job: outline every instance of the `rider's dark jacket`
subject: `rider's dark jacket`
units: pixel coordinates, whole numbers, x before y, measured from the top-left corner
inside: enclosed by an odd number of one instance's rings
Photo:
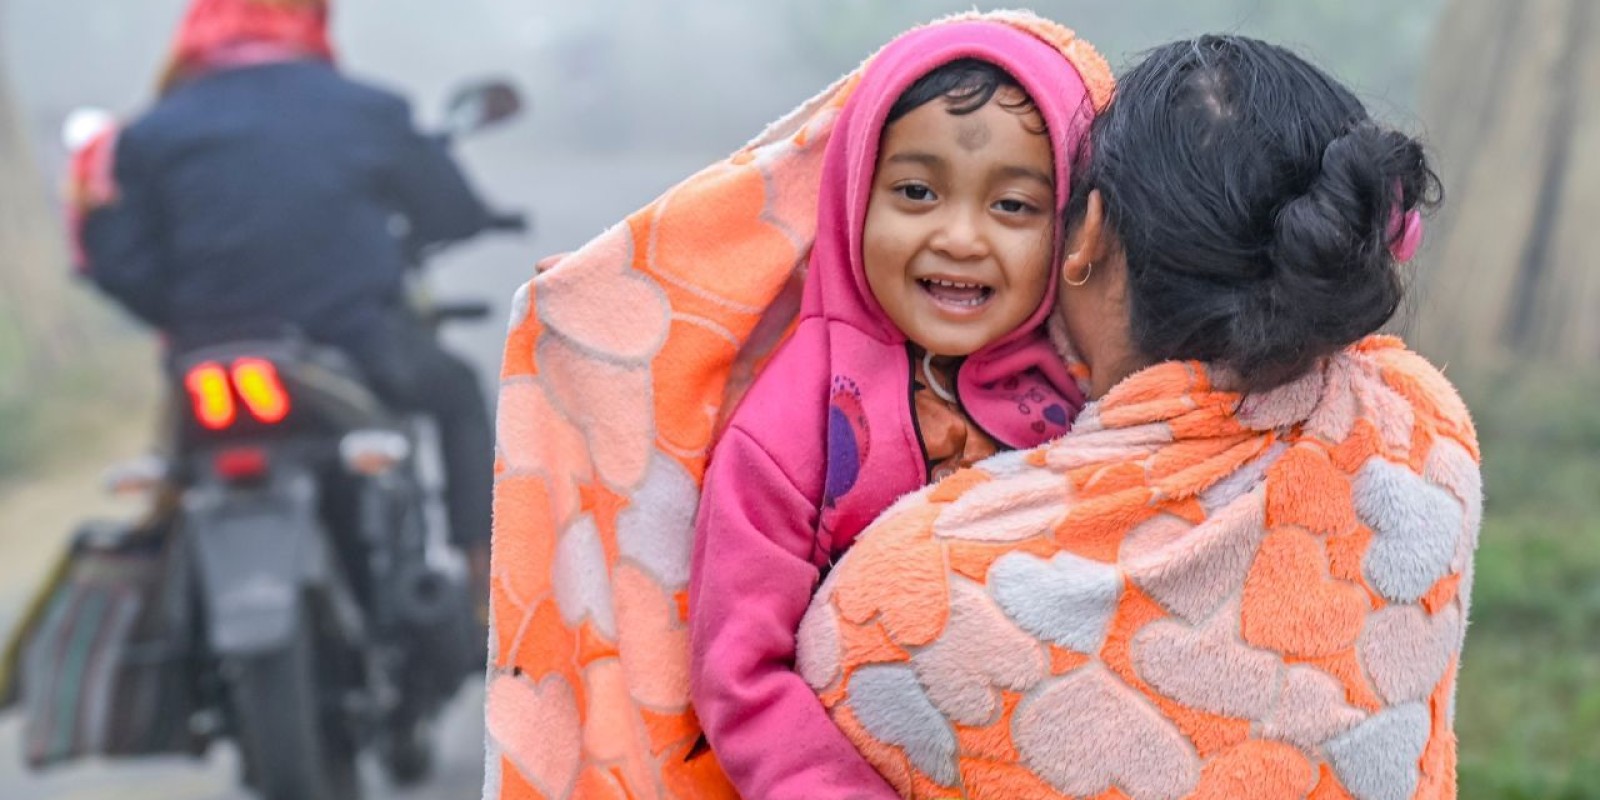
[[[467,238],[486,227],[490,215],[439,142],[416,131],[407,103],[398,96],[349,80],[323,60],[302,60],[221,70],[176,87],[119,137],[115,161],[118,201],[89,215],[82,233],[92,281],[142,319],[180,339],[222,337],[252,325],[294,324],[316,339],[335,344],[349,340],[396,302],[407,260],[402,231],[413,241],[436,242]]]

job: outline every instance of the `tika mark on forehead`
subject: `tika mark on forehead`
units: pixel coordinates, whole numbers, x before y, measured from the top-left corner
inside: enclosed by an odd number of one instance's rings
[[[988,145],[992,138],[992,132],[987,124],[981,120],[965,120],[957,133],[957,143],[965,150],[969,152],[976,151]]]

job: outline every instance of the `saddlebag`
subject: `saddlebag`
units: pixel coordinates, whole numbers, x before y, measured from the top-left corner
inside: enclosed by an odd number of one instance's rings
[[[53,586],[48,587],[36,617],[24,626],[19,643],[20,700],[25,717],[24,759],[33,769],[86,757],[113,757],[200,752],[204,742],[192,732],[190,720],[196,706],[193,620],[183,551],[178,538],[165,529],[154,531],[116,523],[91,523],[79,530]]]

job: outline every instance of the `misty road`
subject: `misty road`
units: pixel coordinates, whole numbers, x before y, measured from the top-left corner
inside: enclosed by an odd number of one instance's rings
[[[490,235],[444,255],[433,264],[432,286],[444,297],[485,299],[496,306],[490,319],[446,332],[446,340],[454,349],[470,356],[488,383],[498,372],[501,345],[510,297],[541,255],[573,249],[680,179],[716,159],[715,151],[702,154],[540,155],[527,132],[538,127],[536,118],[508,131],[461,144],[458,151],[485,197],[496,207],[527,210],[534,219],[534,234],[526,239]],[[76,765],[31,775],[22,765],[22,720],[14,713],[0,716],[0,797],[4,800],[251,800],[253,795],[237,785],[238,761],[231,744],[219,742],[202,762],[179,758]],[[388,786],[369,756],[362,768],[367,797],[401,800],[464,800],[479,796],[483,766],[482,682],[477,680],[465,687],[442,721],[437,773],[427,784],[400,792]],[[0,586],[34,586],[38,575],[12,575],[0,567]],[[0,588],[0,605],[21,602],[26,593]]]

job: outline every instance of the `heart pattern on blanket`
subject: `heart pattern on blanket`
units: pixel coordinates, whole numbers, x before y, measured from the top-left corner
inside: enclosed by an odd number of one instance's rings
[[[612,227],[582,251],[568,257],[559,269],[547,272],[538,279],[535,301],[541,323],[585,354],[621,364],[645,366],[666,340],[671,311],[660,288],[648,277],[632,269],[633,240],[627,224]],[[613,309],[628,309],[628,314],[614,314]]]
[[[1085,667],[1066,674],[1023,702],[1015,713],[1012,738],[1025,765],[1063,794],[1092,798],[1116,787],[1137,800],[1176,800],[1187,796],[1199,782],[1201,768],[1192,745],[1172,723],[1156,712],[1149,702],[1101,667]]]
[[[1415,428],[1415,413],[1405,399],[1381,381],[1369,376],[1355,383],[1354,389],[1361,406],[1362,418],[1374,422],[1385,447],[1391,452],[1398,453],[1406,452],[1411,444],[1412,433]]]
[[[583,673],[585,706],[584,715],[585,723],[582,738],[584,754],[587,761],[606,763],[605,772],[622,779],[629,786],[648,786],[657,767],[651,755],[651,742],[639,709],[631,695],[625,672],[618,659],[600,659],[586,666]],[[584,793],[581,786],[573,796],[593,796]]]
[[[1293,745],[1308,753],[1314,753],[1328,740],[1353,728],[1366,718],[1366,714],[1348,705],[1344,687],[1333,677],[1313,667],[1295,666],[1288,670],[1274,714],[1262,723],[1261,730],[1264,737]]]
[[[652,459],[643,484],[632,496],[631,503],[617,515],[618,546],[621,556],[636,563],[670,592],[687,588],[693,547],[695,517],[697,509],[698,487],[693,478],[675,459],[657,451]]]
[[[572,687],[562,677],[551,675],[536,684],[526,678],[498,673],[488,684],[486,724],[490,735],[524,778],[547,797],[567,797],[580,768],[580,728],[579,711]]]
[[[541,374],[553,400],[585,437],[597,472],[616,491],[630,491],[642,481],[654,450],[654,415],[650,400],[653,395],[651,374],[646,367],[631,367],[589,357],[560,337],[548,337],[540,341],[537,351]],[[598,403],[595,398],[613,398],[614,402]]]
[[[1419,606],[1392,606],[1373,613],[1361,636],[1359,647],[1363,667],[1381,696],[1392,705],[1426,700],[1459,654],[1463,635],[1462,616],[1458,605],[1451,604],[1432,616]]]
[[[1328,558],[1320,540],[1303,531],[1289,528],[1271,532],[1264,541],[1244,585],[1241,631],[1245,640],[1254,646],[1301,658],[1318,658],[1339,652],[1356,642],[1371,604],[1363,588],[1330,577]]]
[[[1301,423],[1313,414],[1324,394],[1324,377],[1321,371],[1313,370],[1300,378],[1267,392],[1258,392],[1247,395],[1241,405],[1237,416],[1240,424],[1256,430],[1267,431],[1282,428],[1288,428]]]
[[[1284,668],[1281,658],[1272,652],[1251,648],[1239,639],[1236,632],[1237,616],[1235,609],[1225,607],[1203,627],[1197,628],[1169,619],[1153,622],[1139,631],[1132,640],[1132,658],[1139,676],[1160,693],[1188,706],[1222,716],[1247,719],[1264,718],[1278,701],[1280,676]]]
[[[909,513],[895,514],[893,508],[881,518],[877,533],[869,540],[862,540],[852,547],[850,560],[840,565],[830,577],[835,581],[849,580],[853,576],[871,576],[870,580],[861,582],[862,590],[838,599],[837,608],[846,621],[860,625],[877,616],[892,640],[903,646],[920,646],[932,642],[944,628],[948,615],[946,607],[948,591],[943,550],[937,541],[919,534],[933,523],[939,511],[937,507],[925,506]]]
[[[1355,507],[1362,520],[1377,534],[1363,564],[1366,577],[1375,589],[1393,603],[1414,604],[1450,571],[1465,529],[1465,507],[1454,496],[1401,465],[1373,457],[1362,468],[1355,482]]]
[[[1351,509],[1351,480],[1332,461],[1326,449],[1318,443],[1306,441],[1291,447],[1268,470],[1266,523],[1272,527],[1297,526],[1319,534],[1338,535],[1350,533],[1358,527],[1358,521]]]
[[[1243,585],[1265,536],[1265,491],[1255,491],[1218,510],[1201,524],[1190,527],[1167,546],[1141,549],[1133,533],[1123,547],[1125,571],[1130,579],[1171,613],[1195,625],[1210,616],[1230,597],[1235,597]]]
[[[640,569],[631,564],[624,563],[616,567],[613,579],[618,635],[618,652],[632,697],[644,705],[657,709],[677,710],[689,707],[689,629],[680,621],[676,601]]]
[[[1081,415],[1075,423],[1072,447],[1051,446],[1046,449],[1046,464],[1053,470],[1065,471],[1091,465],[1139,460],[1172,443],[1173,437],[1166,425],[1153,425],[1129,429],[1112,429],[1083,433],[1086,419]]]
[[[874,665],[857,669],[850,677],[851,698],[848,706],[864,729],[881,742],[901,748],[915,767],[941,785],[952,786],[960,779],[956,757],[958,745],[954,731],[929,698],[913,670],[903,665]]]
[[[938,640],[914,654],[911,664],[934,705],[947,717],[961,726],[977,727],[990,724],[1001,709],[1000,690],[1027,691],[1047,674],[1048,665],[1041,645],[1011,622],[981,587],[961,579],[952,579],[949,621]]]
[[[543,386],[530,377],[503,386],[497,411],[497,451],[513,475],[539,471],[549,479],[551,494],[550,499],[558,528],[566,526],[576,514],[579,504],[578,485],[590,481],[593,471],[584,436],[551,402]]]
[[[1468,572],[1471,556],[1477,546],[1477,534],[1481,527],[1483,512],[1483,491],[1482,476],[1472,455],[1455,440],[1446,438],[1439,441],[1430,452],[1425,463],[1423,474],[1425,479],[1446,489],[1462,503],[1465,509],[1465,530],[1457,549],[1457,554],[1450,565],[1453,572]]]
[[[797,634],[796,672],[815,690],[820,692],[831,687],[841,674],[840,654],[841,638],[838,615],[823,607],[828,603],[827,593],[823,590],[813,602],[810,612],[804,617]]]
[[[673,188],[661,198],[647,245],[648,270],[670,286],[689,288],[698,299],[723,308],[758,315],[775,288],[770,270],[726,270],[709,286],[701,273],[707,252],[714,252],[728,264],[796,264],[803,254],[786,230],[766,220],[768,205],[766,177],[756,164],[715,164]],[[678,206],[707,209],[714,203],[720,224],[708,224],[707,215],[673,213]]]
[[[1253,800],[1302,800],[1314,787],[1320,775],[1303,754],[1290,746],[1273,742],[1255,740],[1240,744],[1211,759],[1203,769],[1200,785],[1188,800],[1237,800],[1244,797]]]
[[[1429,737],[1431,723],[1427,707],[1421,703],[1387,709],[1373,716],[1355,728],[1326,744],[1325,752],[1341,782],[1356,800],[1410,800],[1421,778],[1419,762]]]
[[[552,571],[552,587],[563,621],[575,629],[586,620],[591,621],[599,632],[609,638],[616,637],[616,617],[611,592],[605,555],[593,517],[585,514],[563,532],[558,540]]]
[[[1330,445],[1342,442],[1349,438],[1359,417],[1359,406],[1355,391],[1356,370],[1347,361],[1342,359],[1329,362],[1324,368],[1322,375],[1324,383],[1323,395],[1313,412],[1303,423],[1305,433]]]
[[[1084,653],[1098,653],[1103,643],[1123,589],[1123,579],[1116,567],[1064,552],[1047,561],[1023,552],[1011,552],[995,561],[988,575],[990,590],[1006,614],[1027,632],[1065,648]]]
[[[797,188],[818,185],[823,167],[826,139],[821,130],[832,123],[835,115],[827,114],[810,125],[810,131],[804,131],[782,144],[765,149],[758,154],[755,164],[762,170],[768,202],[763,219],[776,227],[796,243],[809,242],[814,238],[817,221],[818,194]]]
[[[1064,476],[1047,471],[1004,482],[991,482],[974,486],[945,508],[933,526],[935,534],[945,538],[992,542],[1013,542],[1051,533],[1065,516],[1065,504],[1071,496],[1071,489]]]

